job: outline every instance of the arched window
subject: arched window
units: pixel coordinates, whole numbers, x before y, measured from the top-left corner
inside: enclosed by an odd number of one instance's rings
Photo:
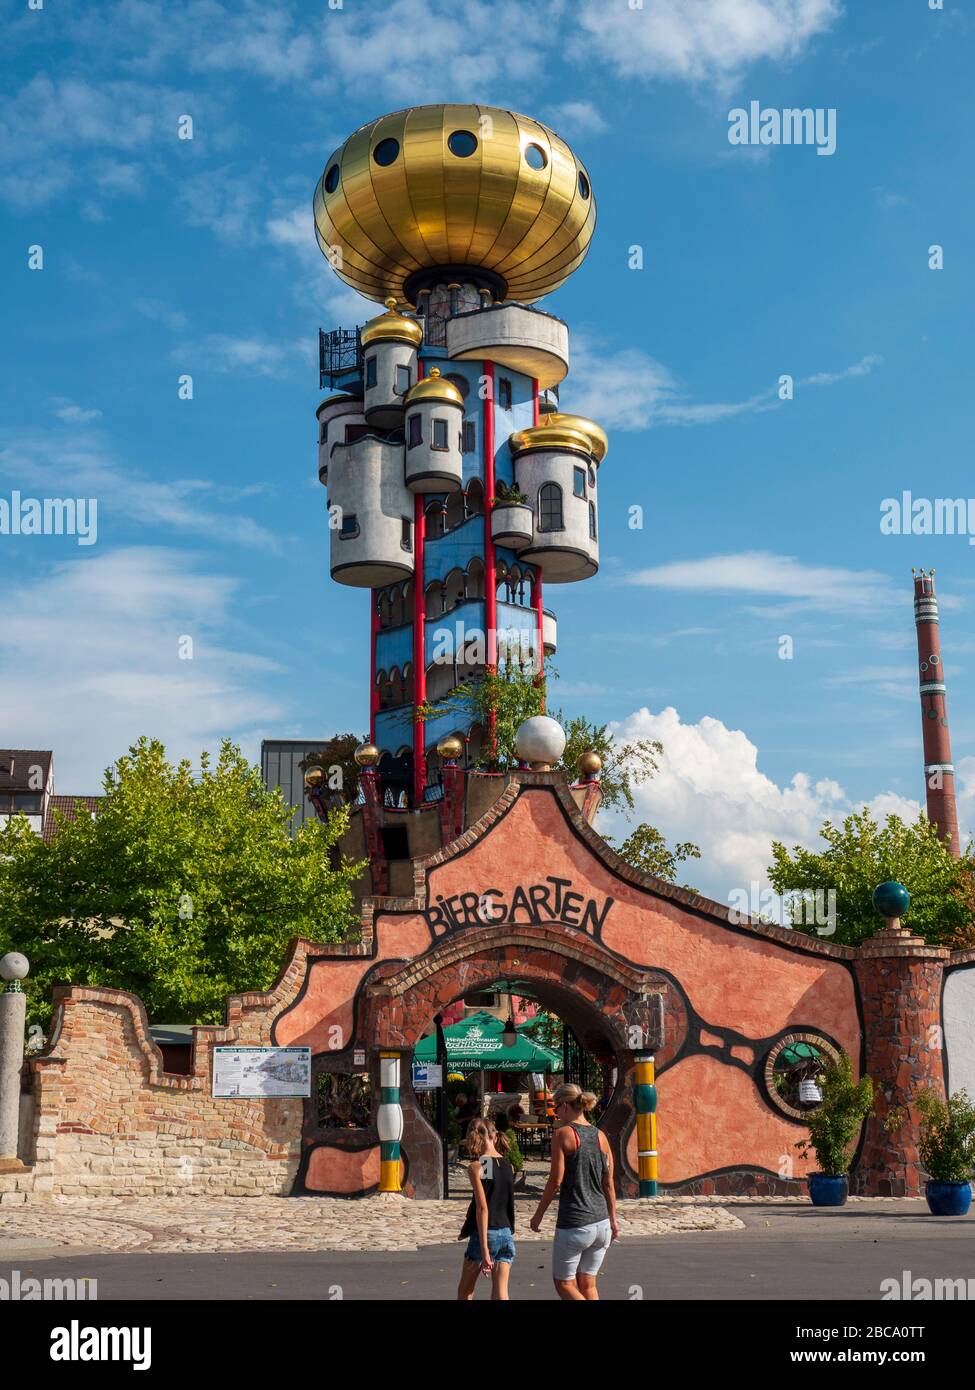
[[[427,619],[436,619],[444,613],[444,604],[443,587],[440,581],[433,581],[427,587],[425,594],[425,615]]]
[[[402,624],[404,620],[402,589],[398,586],[394,586],[391,591],[389,607],[389,625],[394,627]]]
[[[414,700],[414,689],[413,670],[412,663],[406,663],[403,668],[402,675],[402,703],[407,704],[412,704]]]
[[[474,557],[467,565],[467,594],[469,599],[480,599],[484,597],[484,565],[479,557]]]
[[[387,687],[387,707],[392,707],[400,703],[401,689],[401,685],[399,668],[395,666],[389,672]]]
[[[379,696],[379,706],[381,710],[388,707],[388,679],[385,671],[381,670],[377,672],[376,680]]]
[[[465,573],[460,570],[453,570],[447,576],[444,582],[445,590],[445,611],[449,611],[464,601],[465,595]]]
[[[379,602],[379,622],[382,629],[388,628],[391,624],[391,605],[390,596],[388,591],[384,591],[381,596]]]
[[[466,493],[466,509],[468,517],[484,514],[484,493],[483,486],[479,479],[474,478],[469,484]]]
[[[539,514],[539,530],[543,532],[559,531],[564,529],[562,490],[558,484],[550,482],[545,484],[540,488],[538,496]]]
[[[444,535],[444,510],[442,502],[438,500],[428,504],[425,510],[427,539],[434,540]]]
[[[464,494],[458,491],[449,495],[446,501],[445,531],[449,533],[464,523],[466,519],[466,506]]]

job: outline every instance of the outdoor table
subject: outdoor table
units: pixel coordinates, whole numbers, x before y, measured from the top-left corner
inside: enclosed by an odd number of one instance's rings
[[[537,1147],[539,1156],[543,1158],[548,1157],[550,1153],[550,1144],[551,1126],[543,1121],[535,1123],[518,1123],[514,1127],[521,1148],[521,1136],[525,1136],[525,1143],[524,1150],[527,1154],[529,1148]]]

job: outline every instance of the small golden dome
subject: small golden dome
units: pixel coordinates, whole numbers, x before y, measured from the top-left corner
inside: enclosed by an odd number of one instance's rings
[[[380,756],[380,751],[374,744],[368,743],[364,743],[358,747],[355,751],[354,757],[357,764],[361,767],[370,767],[374,766],[378,763]]]
[[[547,414],[546,425],[568,428],[586,434],[590,439],[593,459],[598,464],[602,462],[608,450],[608,439],[604,430],[597,424],[586,417],[554,411]]]
[[[580,776],[586,777],[598,774],[602,767],[602,758],[595,750],[587,750],[580,755],[577,761],[577,766]]]
[[[490,106],[448,104],[411,107],[383,116],[358,128],[328,160],[313,197],[317,242],[341,279],[367,297],[381,302],[393,294],[401,305],[410,302],[406,286],[413,276],[442,268],[457,282],[465,269],[497,278],[499,297],[529,303],[559,287],[585,258],[595,226],[596,207],[588,173],[569,146],[554,131],[529,117]]]
[[[463,752],[463,741],[455,734],[451,734],[440,739],[436,746],[438,753],[443,760],[456,760],[460,758]]]
[[[536,450],[567,450],[582,454],[589,458],[593,457],[593,443],[589,435],[581,430],[564,425],[552,425],[547,423],[514,432],[509,438],[509,445],[513,455]]]
[[[390,341],[407,343],[418,349],[421,344],[423,336],[422,326],[415,320],[397,312],[395,297],[391,296],[386,300],[387,312],[368,321],[362,330],[361,341],[363,347],[378,342]]]
[[[307,789],[316,789],[320,787],[324,780],[324,769],[320,766],[313,766],[308,768],[304,775],[304,784]]]
[[[425,378],[415,384],[405,396],[406,407],[422,402],[441,402],[455,404],[463,409],[463,398],[458,388],[451,382],[442,376],[439,367],[433,367]]]

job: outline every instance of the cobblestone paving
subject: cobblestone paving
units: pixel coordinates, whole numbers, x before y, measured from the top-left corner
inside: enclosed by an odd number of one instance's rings
[[[5,1208],[0,1213],[0,1252],[34,1246],[127,1252],[151,1250],[160,1253],[259,1250],[326,1250],[405,1251],[456,1240],[466,1208],[462,1201],[413,1201],[397,1196],[377,1196],[356,1201],[322,1198],[138,1198],[56,1199],[52,1202]],[[622,1238],[687,1232],[741,1229],[743,1223],[721,1204],[696,1199],[626,1200],[618,1203]],[[534,1203],[519,1202],[516,1237],[520,1241],[550,1240],[554,1232],[555,1209],[550,1207],[538,1236],[527,1227]]]

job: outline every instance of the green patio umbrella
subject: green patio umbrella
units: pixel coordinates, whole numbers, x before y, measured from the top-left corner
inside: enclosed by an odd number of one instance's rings
[[[561,1070],[563,1059],[550,1049],[519,1033],[516,1042],[510,1047],[505,1046],[502,1037],[504,1022],[493,1015],[482,1010],[457,1023],[444,1028],[448,1065],[452,1071],[479,1070],[517,1072],[548,1072]],[[422,1065],[429,1065],[437,1061],[437,1041],[435,1032],[422,1040],[414,1050],[413,1062]]]

